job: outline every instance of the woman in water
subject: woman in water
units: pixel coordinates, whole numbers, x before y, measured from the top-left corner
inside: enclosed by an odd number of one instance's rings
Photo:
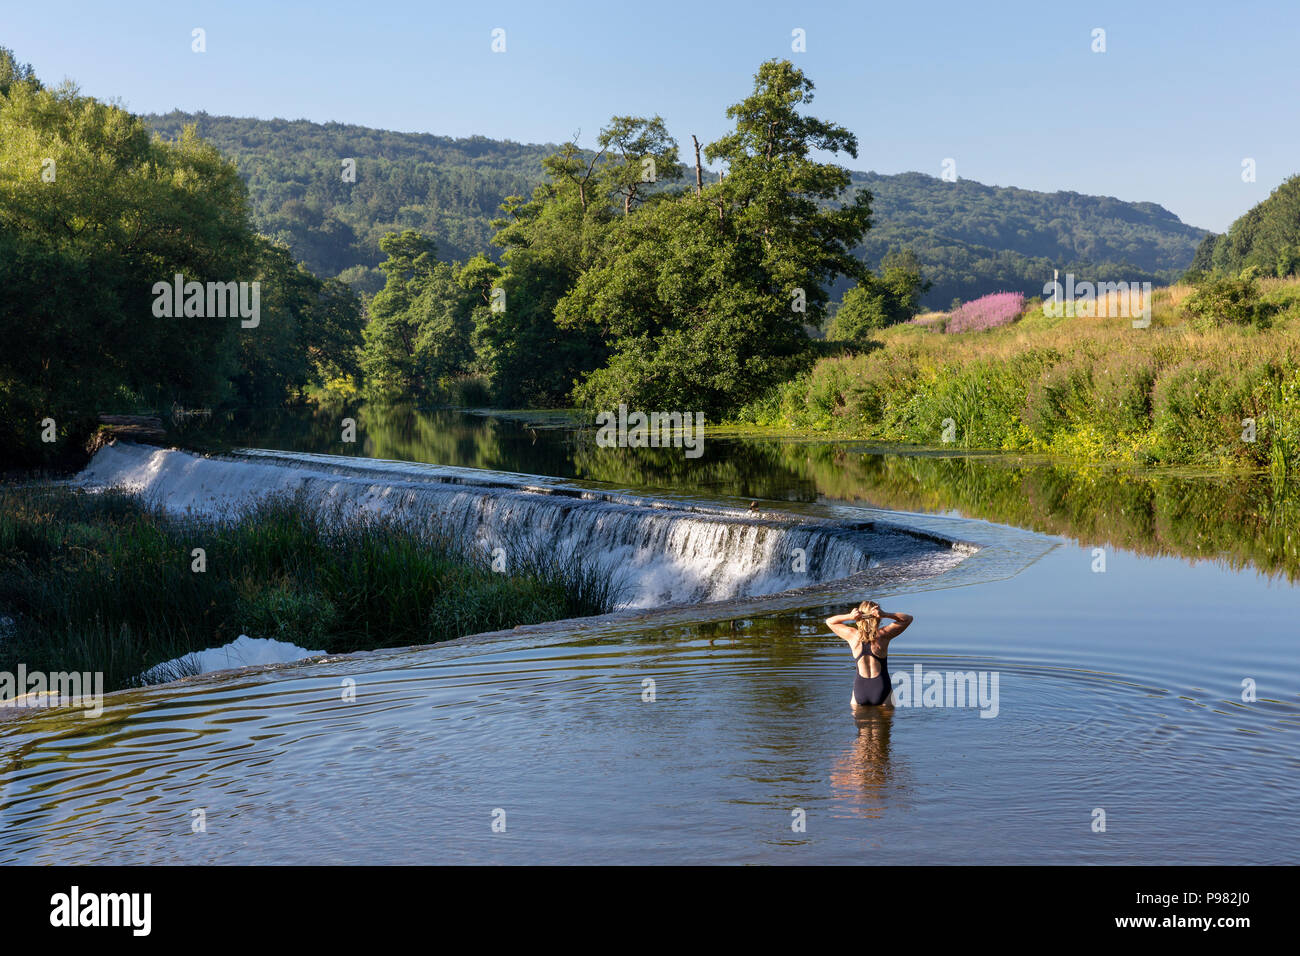
[[[887,668],[887,649],[889,642],[907,628],[914,618],[909,614],[884,612],[875,601],[863,601],[855,610],[847,614],[827,618],[825,624],[837,635],[849,643],[856,665],[856,671],[851,702],[854,707],[882,705],[890,698],[892,685]],[[881,618],[891,618],[893,622],[881,628]]]

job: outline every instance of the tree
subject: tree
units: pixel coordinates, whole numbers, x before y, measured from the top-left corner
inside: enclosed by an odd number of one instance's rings
[[[496,298],[474,308],[474,339],[478,364],[488,378],[494,402],[507,407],[558,406],[567,403],[575,380],[600,365],[608,352],[597,331],[591,328],[560,328],[556,321],[556,307],[595,258],[607,239],[616,214],[611,200],[619,187],[618,171],[626,168],[621,162],[602,164],[607,147],[589,157],[572,141],[543,162],[550,179],[536,186],[530,199],[512,195],[507,199],[492,242],[503,248],[504,269],[492,278]],[[620,134],[635,139],[634,130],[648,121],[629,120]]]
[[[643,201],[646,187],[661,181],[675,181],[682,177],[682,168],[678,160],[678,146],[669,134],[662,118],[658,116],[648,119],[630,116],[615,116],[599,135],[598,144],[609,155],[602,171],[605,180],[621,200],[624,216],[628,215],[636,203]]]
[[[918,313],[921,296],[928,290],[930,284],[922,279],[920,263],[912,251],[908,249],[887,254],[882,263],[882,276],[864,275],[856,285],[847,290],[835,315],[828,335],[834,340],[861,343],[869,338],[872,333],[886,327],[904,322]]]
[[[154,286],[181,273],[186,281],[247,281],[252,279],[254,244],[248,218],[246,190],[234,167],[187,128],[175,143],[153,138],[141,120],[120,109],[80,95],[74,86],[45,89],[5,51],[0,58],[0,289],[0,339],[8,344],[0,353],[0,441],[20,461],[40,460],[82,439],[106,404],[165,407],[174,401],[193,406],[221,398],[237,359],[238,317],[168,316],[155,312]],[[62,442],[53,447],[37,440],[38,422],[53,418]]]
[[[534,201],[548,197],[556,197],[564,193],[564,184],[570,185],[584,215],[593,199],[593,189],[599,182],[597,165],[604,151],[588,156],[574,140],[564,143],[558,152],[543,159],[543,167],[552,180],[552,186],[540,195],[534,191]],[[513,212],[520,208],[520,204],[510,202],[518,197],[507,197],[508,211]]]
[[[305,342],[309,361],[314,371],[314,380],[322,385],[337,380],[349,380],[358,384],[361,377],[360,355],[363,344],[364,314],[360,299],[348,284],[339,279],[320,280],[313,275],[316,280],[310,321]],[[307,272],[300,265],[300,271]]]
[[[706,148],[706,159],[727,164],[726,178],[708,191],[721,219],[736,217],[740,230],[760,238],[764,255],[759,265],[770,276],[772,293],[803,288],[807,297],[809,322],[819,326],[828,299],[825,285],[840,274],[859,279],[867,271],[853,250],[871,226],[871,193],[859,189],[850,201],[837,209],[826,209],[823,204],[839,200],[851,184],[850,174],[843,167],[813,161],[808,155],[814,150],[857,156],[857,138],[846,128],[800,114],[797,108],[812,101],[814,85],[788,61],[772,61],[761,64],[751,97],[727,109],[727,117],[736,121],[736,130]]]
[[[1198,248],[1189,273],[1196,274],[1213,271],[1223,277],[1232,278],[1245,269],[1254,267],[1261,275],[1289,276],[1300,272],[1300,174],[1289,178],[1277,187],[1268,198],[1250,209],[1231,225],[1226,234],[1206,236]]]
[[[294,261],[288,247],[259,236],[256,258],[256,279],[260,288],[260,320],[256,327],[238,330],[239,367],[232,379],[238,400],[248,406],[271,407],[302,398],[307,387],[342,377],[354,377],[360,372],[356,353],[362,342],[362,316],[359,302],[353,292],[336,280],[321,280]]]
[[[0,45],[0,96],[8,96],[12,86],[17,83],[25,84],[35,91],[43,88],[30,64],[18,62],[12,50]]]
[[[797,107],[812,100],[812,84],[786,60],[762,64],[750,97],[727,110],[737,129],[706,148],[709,159],[726,162],[729,171],[723,182],[647,205],[613,224],[607,241],[555,312],[563,328],[597,330],[612,352],[606,365],[589,373],[573,395],[584,406],[604,409],[625,401],[638,407],[705,411],[712,416],[723,415],[804,367],[812,357],[805,324],[820,325],[828,299],[827,284],[841,273],[858,279],[867,273],[852,251],[870,225],[870,195],[862,191],[838,208],[828,208],[850,185],[846,170],[810,159],[813,149],[856,153],[856,140],[847,130],[799,113]]]
[[[381,265],[386,278],[384,288],[372,298],[361,363],[370,388],[388,397],[427,398],[433,395],[439,383],[465,369],[471,359],[470,336],[474,294],[461,283],[455,266],[436,259],[436,244],[431,238],[413,229],[384,236],[379,243],[388,257]]]

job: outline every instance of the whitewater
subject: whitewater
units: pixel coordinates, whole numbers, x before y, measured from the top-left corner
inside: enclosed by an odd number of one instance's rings
[[[946,570],[978,550],[975,546],[927,531],[881,521],[844,522],[810,516],[589,488],[544,477],[474,469],[328,455],[247,449],[216,457],[119,441],[101,450],[73,483],[89,491],[116,488],[136,493],[170,511],[218,519],[231,516],[265,496],[295,494],[314,503],[425,521],[500,562],[500,570],[508,570],[510,556],[539,549],[563,558],[576,556],[605,570],[619,584],[621,609],[647,609],[769,595],[845,579],[867,584],[876,570],[926,577]]]

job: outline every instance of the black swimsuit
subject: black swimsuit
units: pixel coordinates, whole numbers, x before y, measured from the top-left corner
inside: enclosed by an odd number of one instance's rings
[[[862,645],[862,653],[854,655],[855,671],[853,698],[860,705],[881,705],[888,699],[892,691],[892,685],[887,668],[887,658],[881,658],[870,651],[870,646],[865,640]],[[857,663],[866,653],[879,661],[881,666],[879,675],[874,677],[863,677],[856,669]]]

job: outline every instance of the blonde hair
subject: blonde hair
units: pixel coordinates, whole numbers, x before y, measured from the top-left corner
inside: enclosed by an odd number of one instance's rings
[[[877,647],[876,638],[880,621],[880,605],[875,601],[865,600],[856,608],[867,616],[856,622],[856,626],[860,641],[866,642],[873,650]]]

